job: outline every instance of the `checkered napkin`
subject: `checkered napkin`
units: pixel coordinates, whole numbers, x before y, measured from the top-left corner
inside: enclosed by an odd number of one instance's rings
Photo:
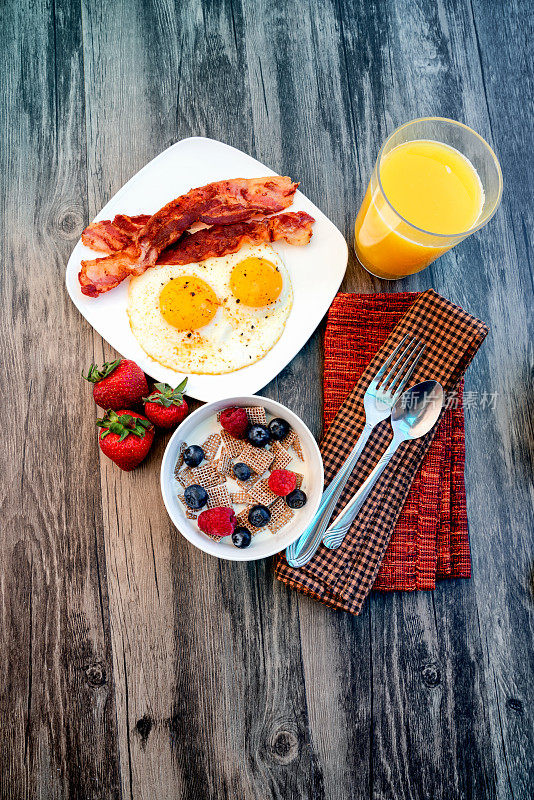
[[[470,567],[463,479],[464,447],[461,378],[486,335],[488,327],[431,290],[420,294],[370,295],[339,295],[330,309],[325,344],[325,425],[331,423],[321,444],[327,485],[348,455],[364,425],[363,395],[372,377],[406,333],[426,341],[426,350],[410,383],[433,377],[441,382],[449,397],[449,410],[443,414],[440,424],[423,439],[404,443],[384,471],[341,546],[332,552],[323,546],[304,568],[292,569],[281,554],[274,573],[283,582],[331,606],[358,614],[370,589],[433,589],[436,577],[469,577]],[[387,420],[375,428],[337,507],[338,513],[372,469],[391,439],[391,426]]]

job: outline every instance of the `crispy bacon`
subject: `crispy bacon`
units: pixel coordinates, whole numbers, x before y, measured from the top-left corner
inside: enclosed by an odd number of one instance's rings
[[[78,276],[82,294],[87,296],[96,297],[116,287],[128,276],[142,273],[144,269],[136,273],[136,262],[131,253],[132,248],[128,248],[105,258],[81,261],[81,269]]]
[[[110,254],[121,250],[132,244],[136,235],[151,217],[144,214],[133,216],[119,214],[112,220],[105,220],[93,223],[84,230],[81,237],[84,244],[94,250]]]
[[[161,253],[158,259],[158,264],[185,264],[204,260],[209,257],[226,255],[236,252],[245,244],[259,244],[283,239],[293,245],[302,246],[310,241],[314,219],[304,211],[283,213],[269,218],[230,225],[217,225],[191,233],[185,233],[178,242]],[[141,273],[135,272],[130,261],[119,258],[120,252],[115,259],[99,259],[83,262],[79,277],[82,293],[94,297],[113,288],[130,275]],[[112,266],[103,271],[101,266],[106,262]]]
[[[158,264],[176,264],[183,265],[204,260],[210,257],[219,257],[237,252],[243,245],[277,241],[282,239],[290,244],[300,246],[307,244],[312,236],[312,226],[315,220],[304,211],[284,213],[270,218],[225,226],[217,225],[189,234],[184,234],[178,242],[165,250],[158,258]]]
[[[140,249],[139,264],[146,267],[155,264],[160,253],[167,247],[175,242],[193,223],[200,221],[209,225],[220,224],[230,224],[246,221],[259,214],[263,215],[272,214],[283,210],[291,204],[298,184],[292,182],[289,177],[275,176],[266,178],[234,179],[217,182],[191,190],[186,194],[172,201],[154,214],[137,236],[137,244]]]
[[[292,182],[289,177],[274,176],[269,178],[246,179],[235,179],[213,183],[193,190],[172,201],[151,217],[133,237],[125,248],[102,259],[83,261],[79,277],[82,293],[94,297],[113,288],[129,275],[139,275],[156,262],[161,252],[168,246],[176,242],[185,231],[199,221],[208,224],[230,224],[247,221],[259,214],[270,214],[284,209],[291,204],[298,184]],[[103,243],[102,234],[99,241]]]

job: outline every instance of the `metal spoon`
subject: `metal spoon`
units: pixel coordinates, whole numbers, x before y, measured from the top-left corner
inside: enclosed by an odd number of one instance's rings
[[[442,387],[437,381],[429,380],[415,386],[403,393],[392,410],[391,419],[393,438],[388,448],[376,466],[355,494],[326,531],[323,542],[329,549],[335,549],[341,544],[356,517],[379,477],[402,442],[418,438],[429,432],[435,425],[440,415],[444,401],[444,392]]]

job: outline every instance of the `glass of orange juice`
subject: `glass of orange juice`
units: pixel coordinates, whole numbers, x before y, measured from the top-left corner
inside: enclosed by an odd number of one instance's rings
[[[358,259],[367,271],[380,278],[392,280],[418,272],[426,267],[442,254],[487,223],[497,209],[502,195],[502,174],[496,155],[484,139],[466,125],[446,118],[431,117],[410,121],[393,132],[382,146],[355,224],[355,248]]]

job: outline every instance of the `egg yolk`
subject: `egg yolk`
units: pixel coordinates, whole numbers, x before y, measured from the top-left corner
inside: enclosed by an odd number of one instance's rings
[[[180,276],[169,281],[162,290],[159,296],[159,308],[164,319],[171,325],[180,330],[192,330],[200,328],[208,324],[215,316],[219,304],[216,295],[210,285],[196,276]]]
[[[255,257],[249,257],[235,265],[232,271],[230,279],[230,286],[232,293],[237,300],[250,307],[261,307],[276,301],[282,290],[283,282],[281,273],[275,265],[266,259]]]

